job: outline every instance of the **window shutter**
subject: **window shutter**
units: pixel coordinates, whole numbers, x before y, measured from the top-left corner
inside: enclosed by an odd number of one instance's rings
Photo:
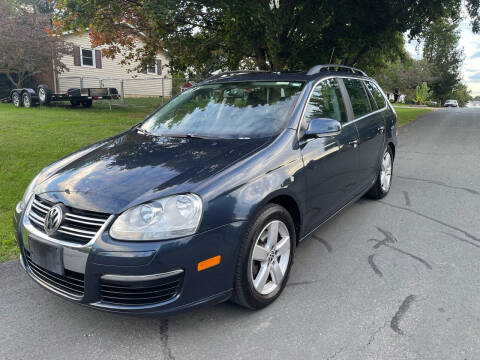
[[[101,50],[95,50],[95,60],[96,68],[102,69],[102,57]]]
[[[157,68],[157,73],[158,75],[162,75],[162,62],[161,60],[157,60],[156,62]]]
[[[74,66],[81,66],[80,52],[80,48],[81,47],[75,46],[73,48]]]

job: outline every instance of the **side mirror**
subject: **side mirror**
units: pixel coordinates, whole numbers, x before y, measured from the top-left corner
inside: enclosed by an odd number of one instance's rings
[[[305,133],[305,138],[325,137],[334,136],[340,134],[342,127],[341,123],[335,119],[325,118],[315,118],[310,121],[308,128]]]

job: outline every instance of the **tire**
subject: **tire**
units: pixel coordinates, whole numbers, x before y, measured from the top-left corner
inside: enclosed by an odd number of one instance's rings
[[[43,84],[42,84],[37,87],[37,92],[39,100],[39,103],[42,105],[47,105],[50,103],[52,94],[51,91],[47,85]]]
[[[92,100],[85,100],[87,101],[82,101],[82,106],[86,108],[88,108],[92,106]]]
[[[275,301],[280,295],[287,283],[293,261],[296,242],[295,226],[290,213],[284,208],[276,204],[267,204],[252,221],[241,241],[235,272],[232,301],[243,307],[254,310],[261,309]],[[269,239],[268,235],[271,231],[277,234],[278,243]],[[256,254],[254,260],[254,249]],[[259,245],[263,249],[258,249]]]
[[[32,97],[32,96],[29,91],[24,91],[22,94],[22,101],[23,105],[25,108],[29,108],[35,106],[35,101]]]
[[[16,91],[14,91],[11,96],[12,102],[15,107],[21,107],[23,106],[23,102],[22,97],[20,93]]]
[[[393,153],[391,147],[387,145],[387,146],[383,153],[379,171],[375,182],[371,189],[367,192],[366,196],[372,199],[381,199],[385,197],[391,189],[391,185],[393,177],[393,164],[394,160]],[[389,162],[390,164],[388,172],[388,158],[390,159]]]
[[[70,100],[71,106],[74,107],[79,106],[80,104],[80,102],[76,100]]]

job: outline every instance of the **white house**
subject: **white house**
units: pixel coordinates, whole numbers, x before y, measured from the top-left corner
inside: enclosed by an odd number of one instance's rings
[[[57,92],[65,92],[68,88],[77,87],[116,87],[120,93],[122,85],[125,96],[171,96],[172,82],[166,67],[168,63],[168,57],[163,53],[157,54],[155,66],[149,67],[141,72],[131,70],[136,64],[125,66],[120,64],[120,55],[113,60],[102,56],[101,47],[92,48],[88,32],[80,33],[66,34],[64,39],[74,45],[74,49],[73,56],[66,56],[61,59],[69,70],[62,73],[56,74],[54,86]]]

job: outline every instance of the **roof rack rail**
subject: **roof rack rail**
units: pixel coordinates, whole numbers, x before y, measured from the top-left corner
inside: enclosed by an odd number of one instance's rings
[[[352,72],[354,74],[358,73],[359,74],[364,76],[368,76],[365,72],[359,69],[352,67],[344,65],[336,64],[319,64],[321,65],[316,65],[309,69],[307,73],[307,75],[312,75],[320,72],[325,69],[327,70]]]
[[[238,74],[259,73],[263,73],[267,71],[261,70],[237,70],[233,71],[228,71],[219,73],[211,76],[204,80],[211,80],[219,78],[223,76],[233,75]]]

